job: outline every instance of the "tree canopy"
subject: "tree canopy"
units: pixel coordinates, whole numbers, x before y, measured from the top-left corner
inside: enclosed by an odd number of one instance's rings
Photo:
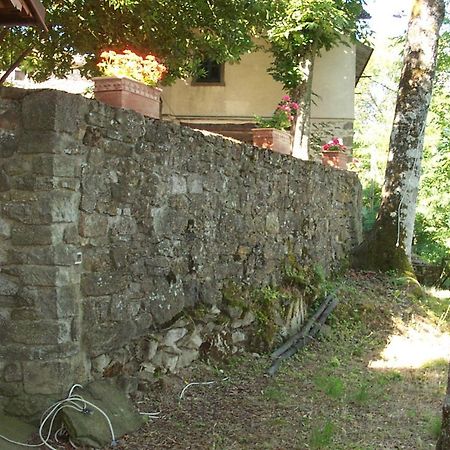
[[[151,53],[163,60],[170,70],[171,77],[175,78],[194,70],[202,58],[211,57],[219,61],[232,60],[254,47],[253,37],[263,29],[276,6],[269,0],[101,0],[94,2],[87,0],[42,0],[47,12],[47,22],[51,31],[47,34],[36,28],[14,27],[4,39],[0,56],[0,67],[4,68],[11,64],[15,57],[28,48],[33,49],[27,60],[27,69],[35,79],[42,80],[53,74],[63,76],[69,72],[73,65],[73,55],[85,56],[86,63],[81,69],[84,74],[89,75],[96,72],[95,64],[100,53],[105,49],[122,50],[127,48],[141,54]]]
[[[74,55],[84,55],[87,64],[81,69],[84,74],[94,74],[98,55],[104,50],[121,50],[128,48],[142,54],[150,52],[161,59],[170,70],[171,79],[194,72],[203,57],[213,58],[220,62],[235,60],[255,47],[254,37],[263,36],[271,42],[275,60],[271,72],[274,78],[282,82],[286,88],[292,90],[302,81],[303,77],[299,62],[311,55],[313,51],[327,48],[356,35],[356,20],[361,11],[363,0],[235,0],[102,0],[95,2],[88,0],[42,0],[47,12],[47,22],[51,31],[47,34],[36,28],[14,27],[3,41],[0,56],[0,68],[5,68],[13,62],[15,57],[28,48],[32,49],[27,66],[29,73],[39,81],[52,75],[63,76],[72,68]]]

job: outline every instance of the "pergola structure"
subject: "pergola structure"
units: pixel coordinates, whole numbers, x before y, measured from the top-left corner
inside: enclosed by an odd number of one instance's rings
[[[0,0],[0,26],[4,27],[37,25],[47,31],[48,31],[45,23],[45,9],[39,0]]]

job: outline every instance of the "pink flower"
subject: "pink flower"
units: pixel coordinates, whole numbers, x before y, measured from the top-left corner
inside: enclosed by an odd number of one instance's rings
[[[291,108],[295,110],[298,110],[299,108],[299,107],[298,103],[294,102],[291,103]]]
[[[282,97],[282,100],[286,102],[289,102],[290,100],[290,96],[288,95],[286,95]]]

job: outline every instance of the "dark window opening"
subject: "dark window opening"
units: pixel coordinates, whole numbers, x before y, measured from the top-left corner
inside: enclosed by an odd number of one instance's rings
[[[195,78],[194,83],[199,84],[207,83],[207,84],[211,83],[220,84],[224,82],[224,65],[216,62],[217,61],[207,59],[202,62],[200,68],[201,66],[201,74]]]

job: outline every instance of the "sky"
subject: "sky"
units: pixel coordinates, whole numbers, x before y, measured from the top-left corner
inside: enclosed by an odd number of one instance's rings
[[[373,18],[370,21],[371,28],[375,31],[375,40],[382,40],[387,38],[401,35],[405,32],[412,6],[412,0],[367,0],[367,4],[365,8]]]

